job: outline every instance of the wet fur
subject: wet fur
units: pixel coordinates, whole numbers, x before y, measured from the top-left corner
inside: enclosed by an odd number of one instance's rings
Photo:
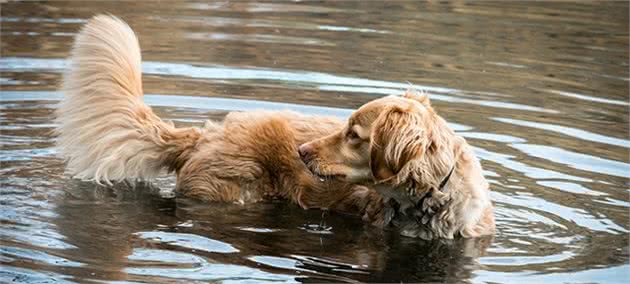
[[[156,116],[151,109],[143,103],[140,48],[136,36],[126,23],[115,17],[100,15],[91,19],[78,34],[70,58],[70,65],[63,78],[62,90],[64,97],[56,113],[58,150],[67,162],[67,170],[76,177],[101,183],[109,183],[136,179],[149,180],[168,171],[177,174],[177,194],[207,201],[246,203],[271,198],[287,199],[306,208],[326,208],[364,215],[382,204],[381,197],[374,191],[366,187],[338,181],[321,181],[308,170],[298,156],[297,146],[332,132],[343,125],[337,118],[307,116],[288,111],[282,112],[259,111],[243,113],[230,113],[223,123],[208,121],[204,127],[177,128]]]
[[[484,177],[480,163],[465,140],[454,133],[432,107],[427,96],[410,91],[403,96],[391,96],[371,101],[353,113],[345,126],[331,135],[317,139],[301,146],[300,151],[311,169],[318,174],[340,176],[351,182],[366,182],[375,188],[384,198],[386,205],[372,222],[382,225],[394,224],[404,235],[426,239],[465,237],[476,237],[493,233],[495,228],[493,206],[489,196],[488,184]],[[439,187],[452,168],[453,172],[442,191]]]

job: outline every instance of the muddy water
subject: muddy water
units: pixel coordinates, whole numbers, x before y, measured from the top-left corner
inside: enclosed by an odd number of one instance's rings
[[[496,2],[334,2],[212,3],[153,1],[88,3],[55,1],[50,3],[1,3],[0,194],[0,282],[253,282],[272,281],[305,282],[320,281],[553,283],[572,282],[622,283],[630,279],[629,250],[629,199],[628,4],[623,2],[582,3]],[[429,242],[406,238],[366,226],[354,217],[304,210],[281,202],[247,206],[194,204],[172,198],[173,177],[164,177],[152,184],[124,185],[108,188],[75,180],[66,174],[54,147],[52,114],[61,96],[55,90],[76,31],[93,13],[108,12],[124,18],[137,32],[143,49],[146,101],[164,118],[181,125],[200,125],[208,118],[219,119],[231,110],[268,109],[294,109],[307,113],[345,116],[360,104],[387,94],[398,94],[411,83],[429,93],[435,108],[475,147],[493,191],[498,227],[494,239]]]

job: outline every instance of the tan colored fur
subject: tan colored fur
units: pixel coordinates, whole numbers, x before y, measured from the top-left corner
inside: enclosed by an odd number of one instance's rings
[[[470,147],[462,137],[456,135],[433,109],[427,96],[409,92],[402,97],[390,96],[369,102],[352,114],[346,126],[330,135],[299,146],[302,157],[314,172],[323,176],[334,176],[350,182],[367,182],[376,188],[390,206],[382,209],[374,223],[385,224],[391,222],[402,230],[403,234],[426,239],[462,237],[475,237],[494,233],[495,228],[492,202],[489,196],[488,184],[483,176],[481,165]],[[443,190],[438,189],[452,168],[453,172]]]
[[[117,17],[100,15],[93,18],[84,26],[77,37],[70,59],[70,66],[63,79],[64,98],[56,112],[59,153],[66,159],[68,171],[79,178],[108,183],[131,179],[150,179],[165,171],[177,173],[177,194],[209,201],[246,203],[271,198],[288,199],[306,208],[326,208],[364,215],[372,219],[369,213],[378,211],[382,203],[381,197],[373,189],[336,180],[321,181],[308,170],[297,154],[298,145],[323,136],[342,126],[342,121],[336,118],[307,116],[288,111],[280,112],[257,111],[244,113],[230,113],[222,123],[208,121],[203,128],[177,128],[157,117],[149,107],[144,104],[141,77],[141,56],[138,42],[132,30]]]

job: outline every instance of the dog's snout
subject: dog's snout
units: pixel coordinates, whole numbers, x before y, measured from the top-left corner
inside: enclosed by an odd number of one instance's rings
[[[312,159],[313,147],[308,144],[301,144],[303,145],[299,146],[298,151],[301,158],[304,162],[307,162],[311,160]]]

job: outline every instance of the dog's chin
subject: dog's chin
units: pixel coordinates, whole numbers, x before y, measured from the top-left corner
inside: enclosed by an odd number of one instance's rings
[[[326,172],[320,171],[311,167],[312,166],[307,166],[308,170],[318,179],[323,182],[326,181],[344,181],[346,176],[343,174],[330,173]]]
[[[344,181],[345,179],[345,175],[337,174],[325,174],[317,172],[311,170],[311,171],[315,177],[317,177],[320,181],[324,182],[325,181]]]

